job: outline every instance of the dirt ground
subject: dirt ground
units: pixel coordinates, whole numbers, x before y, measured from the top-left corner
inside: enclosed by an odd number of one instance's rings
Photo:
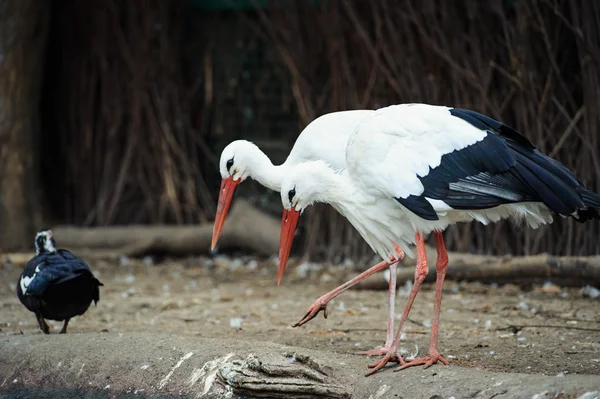
[[[228,339],[250,342],[269,342],[323,352],[323,357],[336,356],[345,357],[357,350],[370,349],[383,344],[387,317],[387,291],[348,290],[330,303],[327,320],[321,314],[304,326],[291,328],[315,299],[361,271],[348,265],[327,268],[316,264],[290,264],[281,286],[276,285],[276,264],[274,260],[260,261],[250,258],[217,257],[167,261],[156,264],[152,259],[89,262],[103,284],[100,302],[83,316],[72,320],[69,326],[69,333],[152,333],[186,337]],[[495,286],[447,281],[444,292],[439,343],[440,352],[450,361],[450,367],[434,366],[430,370],[450,369],[454,366],[480,371],[541,374],[558,378],[574,374],[600,375],[600,301],[578,288],[563,288],[550,284],[522,289],[513,285]],[[6,264],[0,267],[0,336],[16,338],[22,334],[27,337],[41,335],[34,316],[21,305],[15,293],[15,286],[22,267]],[[402,339],[402,349],[408,355],[425,355],[428,346],[433,298],[433,285],[425,285],[418,296]],[[396,304],[398,318],[403,309],[409,288],[401,286]],[[375,358],[351,357],[366,367]],[[62,323],[54,323],[54,331],[58,332]],[[379,374],[392,372],[385,368]]]

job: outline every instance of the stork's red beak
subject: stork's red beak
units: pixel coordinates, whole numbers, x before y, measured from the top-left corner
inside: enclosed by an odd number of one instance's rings
[[[280,240],[279,262],[277,282],[279,286],[286,268],[291,249],[293,239],[300,213],[292,207],[291,210],[284,209],[282,218],[282,222]]]
[[[214,250],[221,233],[233,196],[238,185],[243,180],[239,179],[235,182],[232,177],[222,179],[218,200],[217,208],[213,230],[211,247],[211,251]]]

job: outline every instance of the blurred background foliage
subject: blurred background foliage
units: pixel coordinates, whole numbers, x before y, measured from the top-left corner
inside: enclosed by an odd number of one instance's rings
[[[258,144],[276,164],[284,161],[300,131],[316,117],[332,111],[379,107],[411,101],[471,108],[519,128],[542,151],[568,165],[588,187],[600,192],[600,126],[600,2],[580,0],[296,0],[279,1],[255,0],[137,0],[131,1],[25,0],[20,3],[0,0],[0,7],[13,7],[3,18],[23,22],[10,27],[24,32],[34,17],[37,22],[23,40],[25,64],[38,56],[39,89],[25,85],[3,95],[9,101],[24,90],[34,93],[22,106],[31,108],[38,123],[28,128],[30,140],[15,147],[37,158],[24,172],[38,183],[22,191],[31,203],[20,217],[85,226],[164,223],[185,224],[212,222],[219,183],[218,158],[225,144],[242,137]],[[551,226],[539,230],[517,229],[509,222],[485,226],[473,223],[450,228],[445,236],[451,250],[501,254],[555,253],[569,256],[600,253],[599,223],[579,225],[571,220],[559,220]],[[330,207],[321,204],[309,210],[301,225],[302,245],[296,247],[315,260],[369,259],[373,254],[352,227]],[[255,183],[242,185],[237,193],[276,217],[281,213],[280,197]],[[2,246],[28,245],[30,236],[15,233],[14,220],[0,219]],[[11,129],[0,129],[0,146],[10,142]],[[29,72],[16,64],[7,67],[19,76]],[[31,229],[32,221],[16,228]]]

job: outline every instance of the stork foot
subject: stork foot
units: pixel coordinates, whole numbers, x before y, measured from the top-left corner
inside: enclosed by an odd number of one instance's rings
[[[368,365],[368,367],[372,369],[365,373],[365,376],[369,376],[373,374],[382,368],[390,362],[399,363],[402,365],[406,363],[401,356],[395,351],[388,351],[382,359],[378,362]]]
[[[315,301],[308,309],[303,318],[296,323],[291,326],[296,327],[301,326],[305,324],[317,316],[319,312],[324,311],[324,318],[327,318],[327,304],[330,300],[326,296],[322,296]]]
[[[449,364],[447,360],[442,357],[437,351],[430,351],[430,353],[424,357],[411,360],[402,364],[393,371],[398,371],[409,367],[424,364],[425,369],[438,362],[439,362],[445,365]]]

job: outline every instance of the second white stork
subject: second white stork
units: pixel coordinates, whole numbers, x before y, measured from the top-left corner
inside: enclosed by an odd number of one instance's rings
[[[413,236],[417,247],[417,263],[413,288],[390,349],[367,375],[377,371],[390,361],[401,362],[399,369],[418,364],[430,365],[439,361],[448,364],[438,351],[438,330],[443,286],[448,260],[442,233],[447,226],[457,222],[476,221],[486,224],[510,217],[524,222],[534,228],[553,221],[553,213],[582,222],[600,218],[600,196],[586,188],[564,165],[539,152],[528,139],[509,126],[470,110],[422,104],[403,104],[380,109],[361,122],[349,140],[346,150],[346,169],[337,171],[321,161],[300,164],[283,181],[281,191],[284,214],[282,221],[279,279],[285,269],[297,220],[302,211],[315,202],[330,203],[352,223],[376,253],[393,263],[395,259],[393,242],[406,242]],[[423,235],[434,233],[438,255],[433,319],[429,350],[425,357],[406,362],[397,354],[400,334],[418,290],[427,272]]]

